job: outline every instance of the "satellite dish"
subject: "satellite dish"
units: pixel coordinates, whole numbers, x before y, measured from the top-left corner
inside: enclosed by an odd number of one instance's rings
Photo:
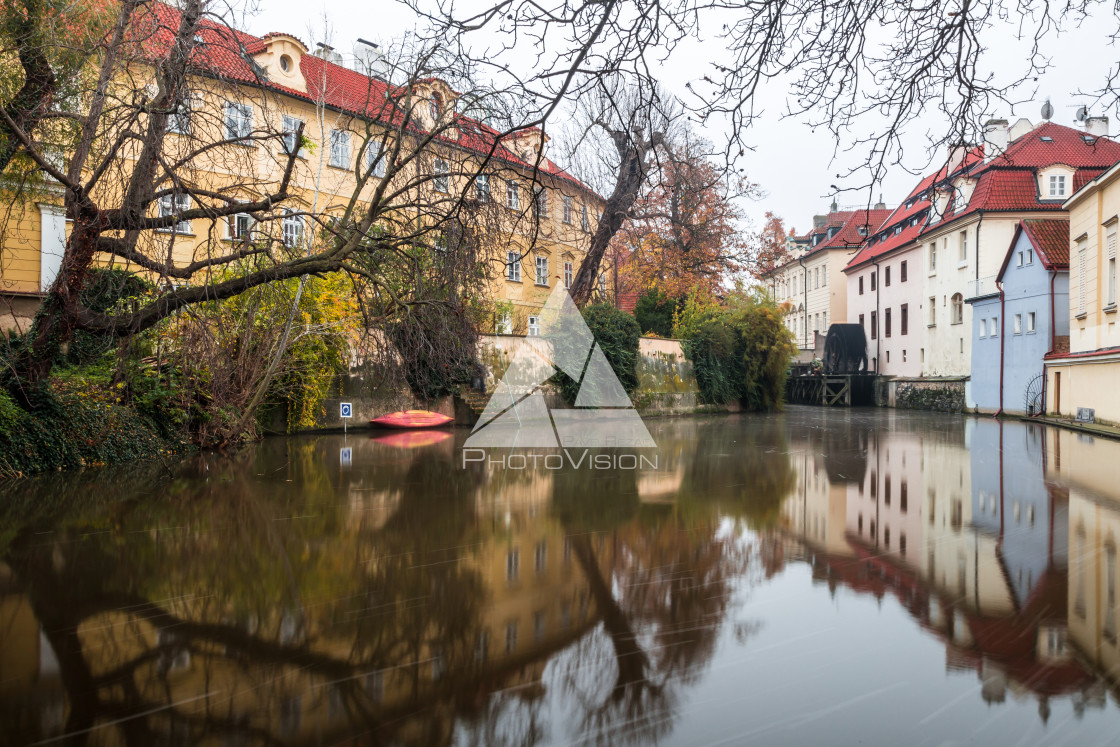
[[[1047,98],[1042,108],[1041,115],[1046,120],[1050,120],[1054,113],[1054,109],[1051,103],[1049,98]]]
[[[1081,106],[1076,110],[1075,117],[1076,122],[1085,122],[1088,117],[1088,111],[1086,106]]]

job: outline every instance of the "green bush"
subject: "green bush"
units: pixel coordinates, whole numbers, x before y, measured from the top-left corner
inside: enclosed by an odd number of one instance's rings
[[[583,317],[605,357],[628,394],[638,387],[638,362],[641,331],[635,318],[609,304],[598,303],[588,306],[583,311]],[[565,400],[570,404],[574,404],[581,384],[559,371],[551,380],[558,385]],[[565,340],[554,340],[557,347],[563,347]]]
[[[642,294],[635,305],[634,316],[643,334],[653,333],[663,337],[670,337],[673,332],[673,323],[674,317],[683,300],[671,297],[656,289],[651,289]]]
[[[722,405],[738,400],[744,408],[759,412],[782,407],[786,374],[790,360],[795,353],[791,335],[782,322],[780,314],[770,301],[738,292],[728,299],[730,308],[720,307],[696,295],[690,296],[675,317],[674,334],[682,339],[684,352],[694,366],[702,401],[707,404]]]

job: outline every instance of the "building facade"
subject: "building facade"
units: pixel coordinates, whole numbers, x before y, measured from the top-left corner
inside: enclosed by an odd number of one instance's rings
[[[1120,212],[1120,164],[1087,183],[1066,202],[1070,220],[1070,287],[1068,312],[1071,326],[1068,352],[1057,351],[1048,358],[1046,369],[1046,412],[1067,416],[1076,415],[1078,408],[1093,408],[1095,420],[1120,424],[1120,395],[1115,384],[1120,373],[1120,332],[1117,328],[1117,235]]]
[[[1006,412],[1012,414],[1039,414],[1042,409],[1044,359],[1058,348],[1068,348],[1069,326],[1069,302],[1068,219],[1022,221],[1016,231],[996,281],[997,292],[969,299],[973,318],[972,333],[971,392],[976,408],[982,412]]]

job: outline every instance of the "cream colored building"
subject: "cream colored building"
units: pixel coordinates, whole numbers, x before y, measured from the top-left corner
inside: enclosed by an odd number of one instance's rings
[[[1062,351],[1049,357],[1046,364],[1046,409],[1048,413],[1075,416],[1079,408],[1093,408],[1096,420],[1120,424],[1120,332],[1117,323],[1117,250],[1120,209],[1120,163],[1086,184],[1069,198],[1065,205],[1070,217],[1070,334],[1068,352]]]

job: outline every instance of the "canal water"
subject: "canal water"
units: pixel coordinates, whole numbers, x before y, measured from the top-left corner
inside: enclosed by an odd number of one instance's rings
[[[463,433],[326,436],[269,440],[237,453],[56,475],[5,487],[0,498],[0,745],[531,744],[801,745],[1116,744],[1120,738],[1117,549],[1120,526],[1120,443],[1026,423],[882,410],[795,409],[773,416],[730,416],[647,421],[657,446],[635,470],[624,460],[535,463],[492,450],[489,461],[463,461]]]

